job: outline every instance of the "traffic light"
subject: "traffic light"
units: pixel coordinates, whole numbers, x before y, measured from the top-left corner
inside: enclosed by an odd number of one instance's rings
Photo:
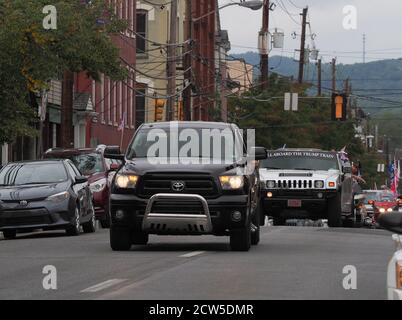
[[[340,94],[334,93],[332,96],[332,107],[331,105],[332,113],[332,120],[335,121],[346,121],[347,119],[347,96],[344,94]]]
[[[164,100],[155,98],[155,122],[160,122],[164,120],[164,116],[165,102]]]

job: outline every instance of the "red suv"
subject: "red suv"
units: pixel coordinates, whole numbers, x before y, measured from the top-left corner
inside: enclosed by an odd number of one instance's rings
[[[76,166],[84,176],[88,177],[88,181],[92,192],[95,209],[96,218],[100,221],[102,228],[110,228],[109,200],[110,192],[110,184],[113,178],[114,172],[120,167],[121,162],[117,160],[112,160],[104,158],[105,145],[101,145],[94,149],[60,149],[58,148],[47,150],[43,158],[48,159],[69,159],[73,161]],[[119,153],[119,147],[107,147],[109,152],[115,148],[116,148],[116,153]]]

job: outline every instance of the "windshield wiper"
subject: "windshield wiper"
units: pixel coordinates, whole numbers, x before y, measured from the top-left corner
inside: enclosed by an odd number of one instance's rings
[[[305,171],[311,171],[314,169],[308,168],[296,168],[292,170]]]
[[[282,170],[282,168],[274,167],[265,167],[265,169],[278,170]]]
[[[27,183],[16,185],[17,186],[33,185],[41,185],[48,184],[52,184],[52,182],[28,182],[30,183]]]

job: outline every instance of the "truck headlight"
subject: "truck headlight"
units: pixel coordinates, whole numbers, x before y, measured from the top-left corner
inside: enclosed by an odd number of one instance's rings
[[[55,203],[59,203],[64,201],[65,200],[69,199],[70,196],[69,192],[65,191],[67,192],[62,192],[48,197],[45,201],[47,201]]]
[[[107,182],[108,181],[104,178],[103,178],[90,185],[90,188],[93,193],[95,193],[103,191],[105,189]]]
[[[242,176],[222,176],[219,178],[223,190],[236,190],[242,188],[244,185],[244,177]]]
[[[320,180],[316,181],[314,183],[315,188],[318,189],[323,189],[325,184],[324,185],[324,181]]]
[[[134,175],[128,175],[118,174],[116,177],[115,183],[118,188],[123,189],[133,189],[136,187],[138,180],[138,176]]]
[[[386,212],[385,208],[380,208],[379,211],[381,213],[385,213]]]
[[[276,181],[270,180],[266,182],[266,187],[269,189],[274,189],[276,186]]]

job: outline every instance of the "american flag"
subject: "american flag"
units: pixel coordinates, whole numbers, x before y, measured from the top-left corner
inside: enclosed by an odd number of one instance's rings
[[[400,162],[395,159],[394,158],[394,162],[391,167],[392,167],[392,171],[393,171],[391,175],[392,180],[391,185],[391,191],[395,193],[396,195],[398,192],[399,183],[400,177]]]

